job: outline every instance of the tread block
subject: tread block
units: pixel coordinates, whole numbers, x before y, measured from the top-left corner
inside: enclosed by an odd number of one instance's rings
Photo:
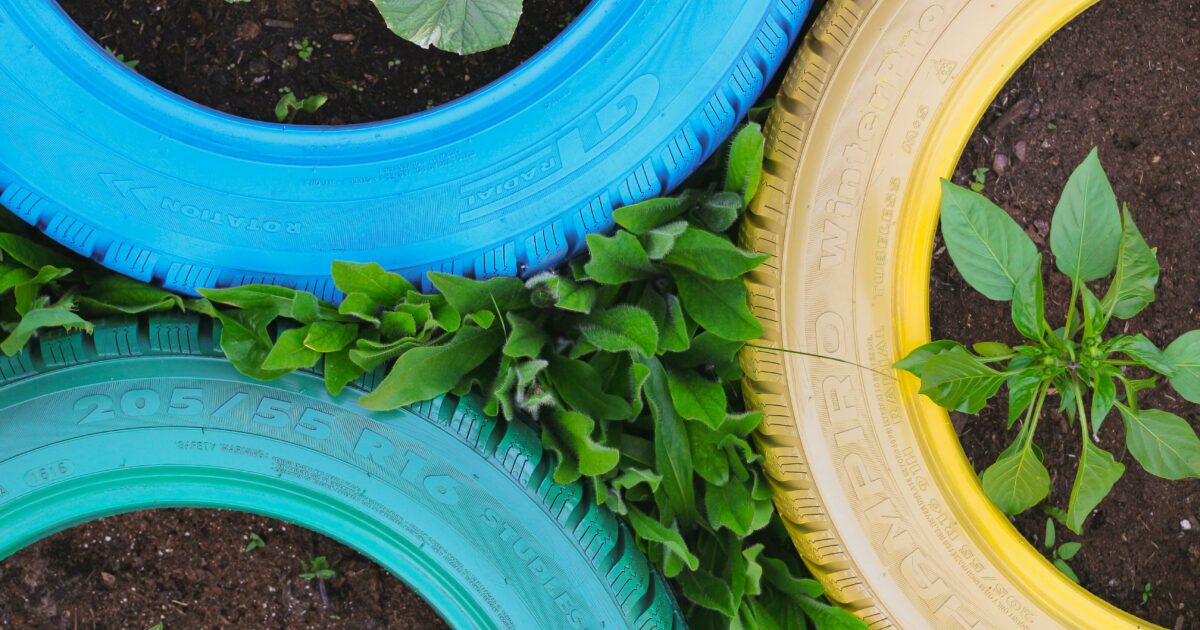
[[[102,264],[123,274],[145,282],[151,282],[153,278],[153,271],[159,259],[159,255],[149,250],[124,242],[118,242],[109,247],[105,253]]]
[[[138,320],[133,317],[123,317],[103,320],[95,326],[93,341],[98,356],[107,358],[111,357],[132,356],[141,354],[141,349],[138,337]]]

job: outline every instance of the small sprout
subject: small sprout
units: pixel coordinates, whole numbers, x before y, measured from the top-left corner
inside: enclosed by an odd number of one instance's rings
[[[118,53],[110,47],[105,46],[105,50],[114,56],[117,60],[122,62],[129,68],[135,70],[140,63],[140,60],[127,60],[125,55]]]
[[[303,579],[311,581],[316,580],[324,581],[334,579],[337,575],[333,564],[330,563],[325,556],[318,556],[309,561],[302,561],[303,572],[298,576]]]
[[[265,541],[256,533],[252,532],[249,535],[250,541],[244,549],[244,553],[250,553],[258,549],[266,547]]]
[[[1056,537],[1054,521],[1051,517],[1046,520],[1046,532],[1044,545],[1047,550],[1052,550],[1051,559],[1055,567],[1073,581],[1079,583],[1079,578],[1067,562],[1075,557],[1082,547],[1081,543],[1075,542],[1064,543],[1055,548]]]
[[[1144,586],[1143,590],[1141,594],[1141,602],[1144,606],[1152,596],[1152,586],[1150,582],[1146,582]]]
[[[973,180],[970,185],[971,189],[976,193],[980,193],[984,191],[987,179],[987,175],[990,171],[990,169],[986,167],[980,167],[975,169],[972,173]]]
[[[306,37],[300,42],[293,44],[297,51],[297,57],[304,61],[310,61],[312,56],[319,45]]]
[[[1048,122],[1047,125],[1047,129],[1051,131],[1053,131],[1057,129],[1057,125],[1053,122]]]
[[[299,100],[290,89],[284,88],[282,95],[275,107],[275,115],[279,123],[289,123],[293,122],[298,112],[303,111],[310,113],[314,113],[328,101],[328,97],[322,94],[314,95]]]

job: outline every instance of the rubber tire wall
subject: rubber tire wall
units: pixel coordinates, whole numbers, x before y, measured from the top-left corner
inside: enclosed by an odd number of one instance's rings
[[[456,628],[684,628],[669,588],[613,516],[581,484],[559,485],[551,480],[551,463],[534,429],[484,416],[474,401],[447,397],[391,413],[368,412],[354,402],[382,374],[368,374],[338,397],[329,396],[318,373],[297,373],[267,384],[240,376],[220,353],[211,321],[181,316],[160,316],[147,319],[114,319],[97,324],[94,337],[78,334],[46,334],[18,356],[0,361],[0,560],[52,533],[92,519],[134,510],[183,506],[236,509],[288,520],[339,540],[363,552],[409,584]]]
[[[677,186],[716,149],[740,121],[789,52],[809,12],[810,0],[595,0],[570,28],[532,60],[492,85],[454,103],[403,119],[367,125],[317,128],[266,124],[233,117],[193,104],[141,78],[93,42],[52,1],[0,0],[0,190],[0,203],[63,244],[122,273],[188,294],[205,287],[266,283],[302,288],[334,302],[340,297],[327,278],[333,259],[377,262],[422,283],[428,270],[480,277],[529,274],[552,266],[583,248],[585,234],[611,229],[614,208],[666,193]]]
[[[799,551],[834,600],[853,611],[873,628],[1104,628],[1145,628],[1151,626],[1092,596],[1054,569],[985,497],[945,411],[918,395],[919,381],[890,366],[929,338],[929,273],[940,198],[940,177],[949,177],[982,114],[1018,66],[1049,36],[1095,0],[830,0],[786,75],[769,123],[765,184],[743,228],[742,243],[772,256],[750,279],[751,300],[767,332],[759,345],[817,353],[840,362],[750,348],[743,356],[748,400],[766,413],[758,438],[781,511]]]

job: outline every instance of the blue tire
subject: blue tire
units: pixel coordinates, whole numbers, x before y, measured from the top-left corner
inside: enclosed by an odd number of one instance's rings
[[[169,507],[198,507],[242,510],[294,522],[356,548],[412,586],[455,628],[684,628],[670,590],[613,515],[581,484],[560,485],[551,480],[553,465],[532,428],[487,417],[472,400],[447,397],[393,412],[369,412],[354,401],[383,374],[366,375],[340,396],[329,396],[319,373],[296,373],[267,384],[240,375],[221,355],[210,320],[174,315],[98,322],[94,337],[73,333],[44,334],[21,354],[0,362],[0,560],[43,537],[88,520],[136,510]]]
[[[335,302],[340,296],[327,278],[332,260],[374,261],[421,282],[427,269],[478,277],[525,274],[550,267],[584,247],[584,235],[612,227],[612,209],[673,190],[720,145],[759,95],[796,40],[812,0],[595,0],[568,30],[537,56],[493,85],[448,105],[394,121],[343,127],[301,127],[254,122],[206,109],[151,84],[101,49],[51,1],[0,0],[0,203],[72,249],[122,273],[189,294],[206,287],[267,282],[306,289]]]

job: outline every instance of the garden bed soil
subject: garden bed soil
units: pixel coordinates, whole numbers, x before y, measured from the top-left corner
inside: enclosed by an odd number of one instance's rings
[[[447,627],[425,601],[369,559],[334,541],[296,526],[249,514],[210,510],[160,510],[123,515],[92,522],[55,535],[20,552],[0,564],[0,628],[113,628],[148,629],[160,623],[168,630],[183,628],[258,628],[266,630],[408,628],[419,629]],[[301,562],[326,555],[338,576],[326,583],[327,606],[317,583],[303,579]],[[266,546],[246,553],[251,532],[261,536]]]
[[[955,181],[965,185],[976,167],[991,167],[984,194],[1009,211],[1045,253],[1052,211],[1072,169],[1097,145],[1120,201],[1126,202],[1150,245],[1157,248],[1162,270],[1157,301],[1125,326],[1125,334],[1144,333],[1162,347],[1183,333],[1200,327],[1200,154],[1200,5],[1194,0],[1151,0],[1135,3],[1112,0],[1098,4],[1048,42],[1012,79],[982,121],[958,165]],[[1111,416],[1102,428],[1101,445],[1126,465],[1126,473],[1085,526],[1085,535],[1078,539],[1059,526],[1059,540],[1081,540],[1082,550],[1071,563],[1087,589],[1124,610],[1169,628],[1200,627],[1200,480],[1165,481],[1144,473],[1124,448],[1122,422]],[[962,281],[940,241],[935,251],[931,291],[933,338],[1020,342],[1010,319],[1009,303],[990,302]],[[1044,450],[1054,486],[1048,504],[1065,508],[1077,466],[1078,433],[1053,412],[1038,425],[1036,441]],[[968,456],[979,472],[991,464],[1016,434],[1007,430],[1004,392],[980,417],[952,416]],[[1176,397],[1163,386],[1142,404],[1175,412],[1200,429],[1200,408]],[[1036,508],[1015,519],[1016,527],[1041,551],[1047,516]],[[1046,292],[1054,321],[1062,322],[1070,288],[1059,274]],[[1151,594],[1142,600],[1147,583]]]
[[[483,88],[537,53],[568,26],[588,4],[588,0],[525,0],[524,14],[511,45],[469,56],[419,48],[390,32],[370,0],[250,0],[233,4],[223,0],[59,0],[63,8],[96,41],[137,64],[136,71],[156,83],[191,100],[225,112],[252,119],[275,122],[274,109],[282,90],[290,89],[301,99],[318,93],[329,96],[327,104],[314,114],[299,113],[295,123],[338,125],[384,120],[423,111]],[[308,60],[300,57],[306,39],[313,47]]]

